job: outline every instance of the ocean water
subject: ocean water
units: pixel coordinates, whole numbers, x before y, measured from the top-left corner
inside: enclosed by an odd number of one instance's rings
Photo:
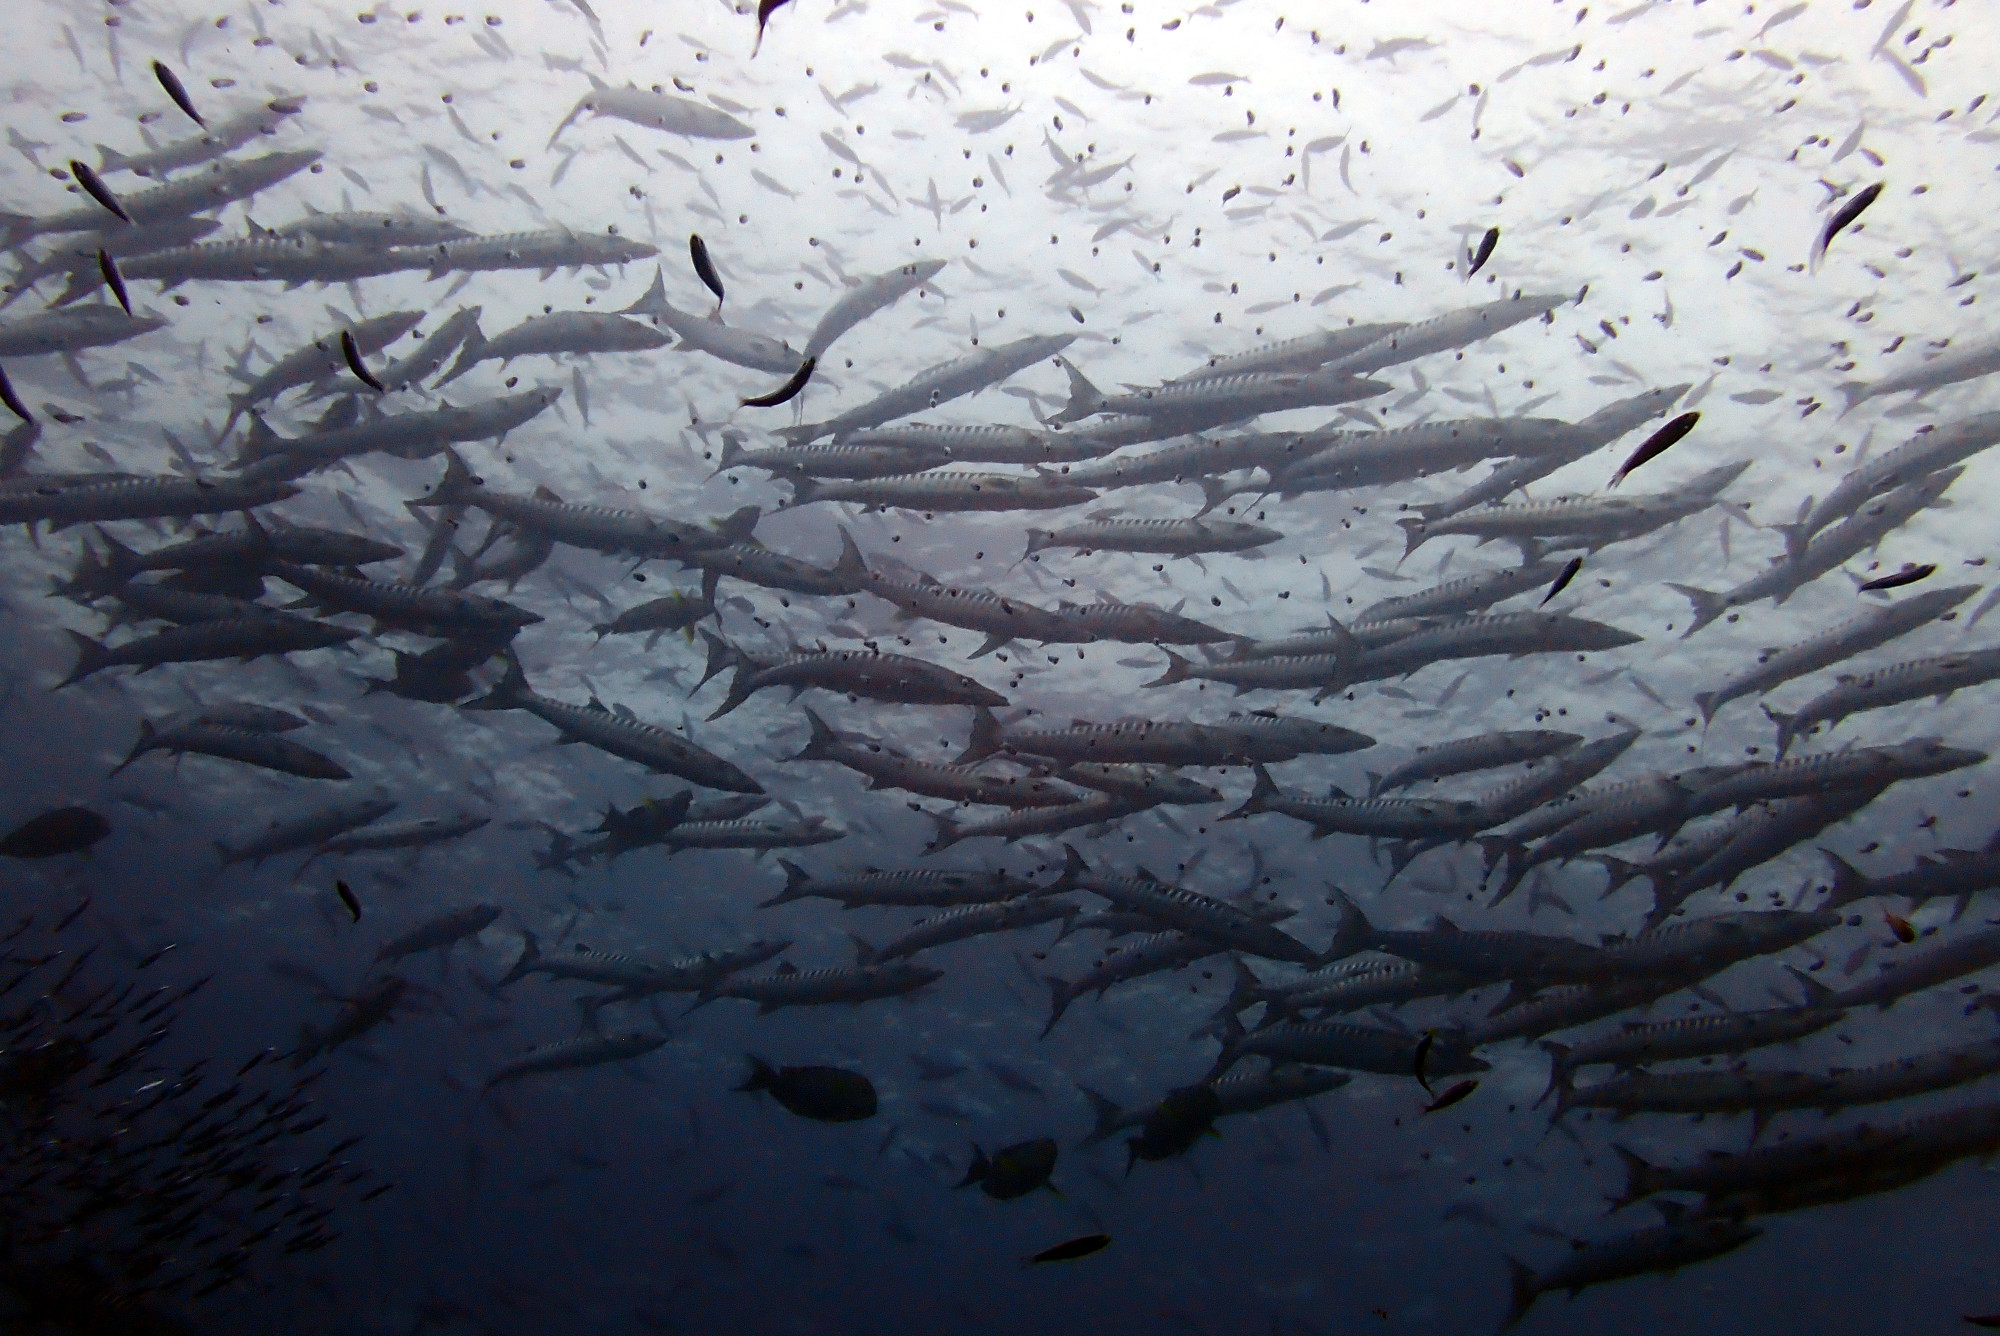
[[[1376,601],[1519,561],[1515,544],[1404,531],[1502,462],[1503,451],[1386,482],[1283,496],[1267,472],[1193,470],[1036,512],[811,500],[786,477],[720,459],[849,410],[945,361],[1030,336],[1071,336],[1059,356],[1109,396],[1280,340],[1550,294],[1549,315],[1364,372],[1384,385],[1350,402],[1203,420],[1209,439],[1534,416],[1579,422],[1616,400],[1685,383],[1677,403],[1527,486],[1525,499],[1664,495],[1725,464],[1748,465],[1715,497],[1639,537],[1536,553],[1581,568],[1547,607],[1619,629],[1614,649],[1444,658],[1324,692],[1177,681],[1148,637],[1003,647],[865,593],[810,594],[723,576],[703,632],[754,656],[863,648],[925,659],[1002,695],[1005,730],[1277,711],[1366,733],[1373,747],[1271,764],[1287,794],[1355,793],[1424,746],[1503,729],[1639,735],[1595,785],[1775,758],[1773,722],[1852,673],[1983,646],[1995,460],[1970,449],[1949,489],[1782,601],[1746,603],[1689,636],[1688,587],[1727,591],[1786,557],[1783,533],[1861,463],[1999,409],[1991,377],[1855,400],[1851,392],[1993,339],[1982,298],[1995,210],[1991,15],[1953,2],[1761,4],[942,4],[793,0],[760,21],[745,5],[491,0],[476,6],[16,2],[1,59],[0,210],[28,219],[95,205],[68,164],[97,168],[114,202],[210,168],[139,178],[110,159],[201,134],[152,70],[162,61],[210,126],[290,98],[227,159],[317,149],[313,165],[218,208],[211,244],[341,211],[643,245],[642,259],[461,271],[417,247],[400,267],[345,278],[346,245],[300,258],[300,280],[191,278],[116,256],[129,301],[162,327],[72,356],[0,354],[0,369],[43,430],[0,494],[12,521],[60,490],[23,473],[231,477],[260,456],[230,400],[277,358],[322,339],[332,396],[260,403],[268,429],[295,438],[352,393],[361,424],[547,388],[561,397],[507,433],[453,446],[486,487],[707,526],[750,506],[764,547],[832,572],[846,531],[873,570],[1032,603],[1147,603],[1227,633],[1213,647],[1167,647],[1202,670],[1248,643],[1347,623]],[[651,847],[549,870],[551,840],[691,786],[514,712],[462,708],[502,680],[497,657],[441,704],[366,688],[441,638],[326,609],[356,639],[286,656],[111,668],[56,690],[115,605],[47,596],[109,538],[140,553],[243,518],[168,516],[8,531],[0,825],[81,804],[112,827],[88,853],[4,864],[9,947],[98,953],[33,1013],[45,1024],[89,985],[207,983],[157,1051],[104,1085],[60,1084],[54,1117],[80,1116],[206,1057],[214,1093],[260,1051],[275,1092],[307,1073],[324,1124],[258,1154],[301,1157],[355,1135],[327,1217],[258,1239],[220,1285],[209,1228],[139,1244],[144,1223],[0,1232],[16,1300],[58,1255],[201,1332],[1484,1332],[1509,1317],[1509,1257],[1546,1274],[1594,1242],[1662,1223],[1645,1204],[1605,1214],[1625,1179],[1616,1145],[1660,1165],[1751,1146],[1749,1113],[1548,1116],[1549,1056],[1530,1038],[1485,1045],[1471,1095],[1431,1114],[1423,1061],[1220,1123],[1185,1153],[1130,1166],[1124,1132],[1090,1146],[1091,1091],[1137,1109],[1209,1075],[1236,967],[1225,951],[1076,1000],[1049,1033],[1050,987],[1104,958],[1104,935],[1042,924],[923,949],[940,978],[907,996],[777,1010],[677,993],[604,1011],[603,1032],[661,1036],[645,1056],[485,1085],[509,1060],[579,1035],[581,983],[506,976],[529,933],[549,961],[587,949],[671,960],[767,938],[790,946],[738,977],[848,967],[935,910],[782,903],[780,856],[819,878],[910,867],[1002,872],[1053,884],[1071,847],[1093,868],[1290,906],[1280,928],[1318,953],[1338,940],[1337,886],[1379,927],[1542,932],[1589,945],[1642,928],[1647,897],[1588,859],[1546,865],[1495,906],[1476,842],[1450,840],[1391,877],[1393,844],[1266,813],[1229,821],[1255,780],[1241,762],[1183,771],[1222,799],[1133,809],[1059,833],[929,848],[941,827],[1001,813],[883,787],[800,753],[809,719],[942,764],[974,739],[973,709],[772,686],[728,712],[702,636],[594,633],[646,598],[701,589],[697,570],[562,542],[518,578],[470,585],[537,615],[511,646],[535,693],[622,709],[732,763],[773,800],[753,818],[842,833],[791,851]],[[1919,1181],[1793,1212],[1709,1203],[1762,1233],[1726,1256],[1535,1301],[1523,1331],[1949,1331],[2000,1306],[1978,1242],[1993,1216],[1982,1157],[1966,1152]],[[1906,780],[1689,901],[1677,919],[1820,905],[1838,857],[1875,877],[1985,846],[1996,830],[1989,764]],[[337,331],[400,310],[417,326],[363,361],[378,371],[466,306],[487,340],[545,312],[642,310],[656,275],[697,332],[749,331],[789,345],[760,370],[685,347],[527,355],[380,397],[344,366]],[[1798,1006],[1801,974],[1837,991],[1989,925],[1991,897],[1858,900],[1838,924],[1556,1040],[1720,1010]],[[1655,1068],[1832,1073],[1992,1038],[1975,970],[1794,1040]],[[368,578],[411,578],[447,458],[429,445],[307,468],[257,522],[334,528],[401,547]],[[197,754],[127,756],[145,721],[245,701],[289,711],[349,779],[310,779]],[[1098,404],[1049,356],[992,385],[891,420],[1050,431],[1043,483],[1092,473],[1077,441]],[[276,821],[373,796],[397,803],[386,823],[470,814],[490,824],[432,847],[217,862]],[[1693,703],[1774,649],[1953,586],[1972,586],[1951,612],[1715,711]],[[1991,684],[1866,712],[1791,745],[1791,757],[1933,737],[1980,754],[1996,742]],[[1204,514],[1279,532],[1249,552],[1025,551],[1033,528]],[[752,1056],[864,1073],[879,1101],[868,1121],[824,1124],[738,1090]],[[72,1220],[63,1152],[34,1146],[46,1105],[0,1086],[11,1218]],[[744,405],[783,384],[825,310],[865,279],[928,261],[943,268],[839,337],[790,404]],[[1502,1000],[1497,979],[1345,1017],[1440,1053]],[[1991,1083],[1834,1112],[1777,1112],[1759,1146],[1985,1105]],[[1055,1137],[1054,1191],[1001,1202],[960,1184],[974,1151]],[[707,138],[578,104],[597,87],[652,89],[721,114],[745,133]],[[284,1060],[392,970],[407,982],[390,1021],[297,1066]],[[385,941],[475,903],[499,914],[456,944],[378,964]],[[444,532],[467,561],[529,548],[469,509]],[[1693,411],[1693,430],[1608,493],[1612,473],[1669,418]],[[148,1163],[211,1187],[227,1169],[182,1137]],[[1523,768],[1428,780],[1404,796],[1480,799]],[[25,1301],[0,1313],[19,1330],[117,1330]],[[60,275],[14,295],[0,334],[62,293]],[[154,1290],[131,1258],[165,1252],[189,1283]],[[688,237],[698,235],[725,291],[717,324]],[[1096,1233],[1110,1246],[1073,1262],[1022,1260]],[[1861,583],[1928,564],[1928,579],[1872,594]],[[1878,183],[1880,193],[1818,253],[1828,225]],[[1115,457],[1138,459],[1188,435],[1166,427]],[[270,573],[262,601],[292,605],[300,589]],[[250,1216],[215,1191],[217,1234]],[[1657,831],[1602,849],[1642,862]],[[22,264],[77,236],[25,239]],[[1266,982],[1299,967],[1243,954]],[[1494,610],[1532,611],[1545,581]]]

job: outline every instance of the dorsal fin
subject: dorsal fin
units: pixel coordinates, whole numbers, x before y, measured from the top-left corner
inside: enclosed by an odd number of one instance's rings
[[[593,695],[589,700],[586,708],[599,713],[609,713],[608,708],[604,704],[597,696]]]
[[[562,504],[562,497],[544,483],[537,486],[533,494],[536,500],[547,502]]]
[[[788,961],[781,961],[774,972],[780,975],[792,975],[798,973],[797,968]]]

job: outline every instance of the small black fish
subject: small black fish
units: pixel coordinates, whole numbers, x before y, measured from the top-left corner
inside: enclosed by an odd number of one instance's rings
[[[769,407],[784,404],[800,394],[812,377],[816,368],[817,357],[808,358],[787,382],[776,390],[764,395],[742,399],[741,406]]]
[[[719,310],[725,299],[725,289],[719,274],[715,268],[703,239],[697,234],[691,234],[689,243],[692,262],[698,277],[717,297]]]
[[[1046,1249],[1023,1260],[1023,1267],[1037,1264],[1075,1260],[1094,1254],[1107,1248],[1113,1242],[1109,1235],[1100,1233],[1079,1237]]]
[[[129,294],[122,276],[113,257],[101,247],[96,254],[101,275],[117,300],[128,316],[133,314]]]
[[[1222,1111],[1220,1099],[1211,1084],[1202,1083],[1171,1090],[1150,1112],[1138,1137],[1128,1139],[1128,1175],[1138,1160],[1159,1161],[1184,1153],[1203,1135],[1213,1133],[1213,1121]]]
[[[1897,572],[1871,580],[1859,586],[1858,592],[1862,593],[1900,588],[1922,581],[1935,573],[1937,568],[1935,564],[1925,564],[1917,566],[1908,566]]]
[[[1829,221],[1814,246],[1811,258],[1812,267],[1816,270],[1834,238],[1856,220],[1880,195],[1885,185],[1879,182],[1867,186],[1846,203]]]
[[[1988,1329],[2000,1329],[2000,1314],[1993,1315],[1966,1315],[1961,1319],[1972,1326]]]
[[[1699,420],[1700,413],[1691,411],[1680,415],[1666,423],[1633,452],[1613,475],[1607,486],[1614,490],[1626,476],[1661,454],[1690,432]]]
[[[1420,1039],[1416,1047],[1413,1066],[1414,1075],[1427,1093],[1433,1093],[1425,1074],[1425,1064],[1436,1039],[1436,1030],[1427,1030]]]
[[[152,69],[161,85],[175,104],[199,126],[206,128],[204,120],[195,108],[185,88],[173,70],[158,59],[152,62]]]
[[[829,1066],[786,1067],[776,1070],[752,1054],[750,1076],[735,1089],[740,1092],[768,1091],[780,1105],[798,1116],[826,1122],[860,1121],[872,1117],[877,1109],[877,1094],[871,1082],[864,1075]]]
[[[759,0],[757,12],[757,34],[752,53],[753,60],[761,47],[761,43],[768,20],[774,12],[788,2],[788,0]]]
[[[93,199],[121,220],[129,224],[132,220],[114,194],[88,165],[77,160],[71,160],[69,166],[73,177]]]
[[[343,355],[349,368],[359,380],[372,389],[379,393],[385,392],[385,387],[366,367],[358,346],[350,330],[341,330],[340,340]]]
[[[1478,273],[1492,255],[1500,236],[1500,229],[1496,226],[1487,230],[1472,257],[1467,273],[1467,279]]]
[[[335,880],[335,890],[337,895],[350,914],[353,921],[358,923],[363,915],[360,903],[348,884],[343,880]]]
[[[1450,1107],[1462,1101],[1473,1093],[1480,1083],[1472,1078],[1456,1083],[1422,1109],[1423,1114],[1430,1114]]]
[[[0,840],[0,856],[23,859],[43,859],[86,850],[107,836],[112,828],[100,814],[83,807],[66,807],[45,812],[32,818]]]
[[[1568,586],[1581,569],[1584,559],[1581,555],[1572,558],[1555,580],[1538,607],[1544,606]]]
[[[1049,1185],[1048,1181],[1058,1157],[1058,1146],[1054,1139],[1043,1137],[1004,1148],[988,1158],[975,1143],[971,1164],[964,1179],[955,1186],[962,1188],[977,1183],[987,1195],[997,1200],[1012,1200]]]
[[[33,416],[20,398],[5,374],[4,368],[0,368],[0,402],[25,422],[34,423]]]

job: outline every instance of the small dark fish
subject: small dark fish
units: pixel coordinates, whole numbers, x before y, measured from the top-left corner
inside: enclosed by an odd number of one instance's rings
[[[772,1068],[754,1055],[749,1058],[753,1069],[745,1082],[734,1089],[743,1092],[768,1091],[780,1105],[798,1116],[826,1122],[860,1121],[872,1117],[877,1109],[877,1094],[866,1076],[839,1068],[823,1066]]]
[[[1128,1174],[1139,1159],[1154,1162],[1185,1154],[1202,1135],[1214,1134],[1213,1121],[1222,1111],[1221,1102],[1212,1085],[1201,1083],[1171,1090],[1150,1112],[1138,1137],[1128,1139]]]
[[[379,393],[385,392],[385,387],[366,367],[358,346],[351,331],[342,329],[340,339],[342,351],[347,365],[357,378],[372,389]]]
[[[778,9],[788,2],[788,0],[759,0],[757,12],[757,34],[752,53],[753,60],[761,47],[761,43],[769,17]]]
[[[1581,569],[1584,559],[1581,555],[1572,558],[1555,580],[1538,607],[1544,606],[1568,586]]]
[[[194,106],[185,88],[173,70],[160,60],[152,62],[152,69],[161,85],[176,105],[198,125],[206,128],[205,122]]]
[[[765,395],[742,399],[741,406],[769,407],[784,404],[800,394],[812,377],[816,368],[817,357],[806,358],[800,367],[784,385]]]
[[[1859,586],[1858,592],[1862,593],[1900,588],[1919,582],[1934,574],[1937,568],[1934,563],[1905,568],[1895,573],[1869,581]]]
[[[1699,420],[1700,413],[1691,411],[1680,415],[1665,424],[1632,453],[1613,475],[1607,486],[1614,490],[1626,476],[1661,454],[1690,432]]]
[[[2000,1329],[2000,1314],[1993,1315],[1966,1315],[1961,1319],[1972,1326],[1988,1329]]]
[[[703,239],[697,234],[691,234],[689,244],[693,266],[699,278],[718,298],[718,311],[725,299],[724,285],[713,263]]]
[[[76,160],[71,160],[69,167],[74,178],[93,199],[121,220],[129,224],[132,220],[114,194],[88,165]]]
[[[1500,236],[1500,229],[1496,226],[1487,230],[1472,257],[1467,274],[1468,279],[1478,273],[1492,255]]]
[[[1480,1083],[1472,1078],[1454,1084],[1424,1108],[1422,1112],[1428,1114],[1448,1108],[1462,1101],[1471,1095]]]
[[[105,250],[100,248],[97,253],[98,265],[102,276],[117,300],[128,316],[134,314],[126,285],[113,257]]]
[[[1023,1260],[1023,1267],[1037,1264],[1075,1260],[1100,1252],[1112,1243],[1110,1235],[1100,1233],[1079,1237],[1046,1249]]]
[[[4,369],[0,369],[0,402],[24,421],[32,423],[34,418],[19,396],[5,374]]]
[[[1425,1075],[1425,1067],[1427,1059],[1434,1045],[1436,1037],[1436,1030],[1427,1030],[1420,1039],[1416,1047],[1413,1066],[1415,1076],[1427,1093],[1434,1093]]]
[[[1856,220],[1880,195],[1885,185],[1879,182],[1870,185],[1859,192],[1831,218],[1815,244],[1811,260],[1815,269],[1823,258],[1833,239]]]
[[[32,818],[0,840],[0,857],[24,859],[44,859],[87,850],[110,833],[111,827],[101,815],[82,807],[66,807],[45,812]]]
[[[343,880],[335,880],[335,890],[337,895],[350,914],[353,921],[358,923],[363,915],[360,903],[348,884]]]
[[[964,1179],[956,1186],[962,1188],[977,1183],[987,1195],[997,1200],[1012,1200],[1046,1186],[1058,1156],[1058,1145],[1053,1139],[1044,1137],[1006,1147],[989,1157],[975,1144],[971,1163]]]
[[[1884,910],[1884,923],[1900,942],[1907,945],[1916,941],[1916,932],[1908,920],[1893,912]]]

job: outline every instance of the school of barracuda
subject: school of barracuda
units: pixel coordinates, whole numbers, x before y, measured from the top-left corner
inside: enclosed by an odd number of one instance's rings
[[[856,50],[868,3],[715,5],[685,16],[567,0],[461,15],[255,3],[224,13],[109,0],[101,57],[82,19],[43,4],[13,86],[0,338],[0,520],[10,525],[11,712],[125,747],[56,794],[20,768],[0,969],[0,1292],[54,1329],[162,1331],[333,1243],[335,1210],[302,1190],[368,1179],[340,1154],[272,1159],[315,1128],[301,1089],[363,1056],[399,1014],[477,1002],[536,1034],[446,1078],[475,1144],[546,1096],[585,1120],[613,1065],[756,1094],[807,1120],[896,1120],[865,1165],[1011,1201],[1060,1182],[1070,1194],[1032,1262],[1082,1267],[1120,1236],[1117,1176],[1206,1160],[1205,1135],[1294,1102],[1335,1161],[1365,1122],[1421,1133],[1474,1116],[1516,1156],[1586,1152],[1576,1198],[1618,1208],[1559,1250],[1513,1236],[1519,1199],[1463,1192],[1445,1214],[1504,1233],[1512,1328],[1542,1297],[1723,1258],[1791,1213],[1903,1190],[2000,1148],[2000,995],[1990,718],[2000,669],[1982,527],[1944,527],[1993,488],[2000,354],[1925,196],[1988,170],[1999,107],[1955,89],[1941,6],[1776,7],[1723,16],[1662,4],[1524,17],[1519,57],[1419,116],[1354,95],[1450,44],[1333,31],[1387,15],[1216,3],[1177,17],[1080,0],[1005,18],[945,0],[919,17],[926,55]],[[229,1082],[151,1055],[191,986],[143,978],[198,938],[240,972],[257,955],[316,994],[295,1047],[258,1052]],[[119,828],[148,810],[158,839],[217,856],[201,889],[158,886],[146,915],[78,896],[140,853]],[[1595,199],[1536,167],[1566,118],[1608,134],[1633,109],[1690,120],[1631,135]],[[1482,178],[1409,190],[1383,141],[1449,116]],[[1147,151],[1135,119],[1205,30],[1244,69],[1175,75],[1189,158]],[[915,1072],[811,1023],[741,1043],[747,1016],[819,1006],[889,1020]],[[1798,100],[1837,79],[1897,108],[1800,132]],[[1019,1101],[994,1114],[912,1088],[966,1076],[974,1059]],[[1758,305],[1779,292],[1838,336],[1809,345]],[[1681,212],[1706,245],[1611,244]],[[1705,54],[1674,72],[1642,35],[1666,23]],[[1220,172],[1191,151],[1219,123]],[[871,79],[837,93],[817,62]]]

